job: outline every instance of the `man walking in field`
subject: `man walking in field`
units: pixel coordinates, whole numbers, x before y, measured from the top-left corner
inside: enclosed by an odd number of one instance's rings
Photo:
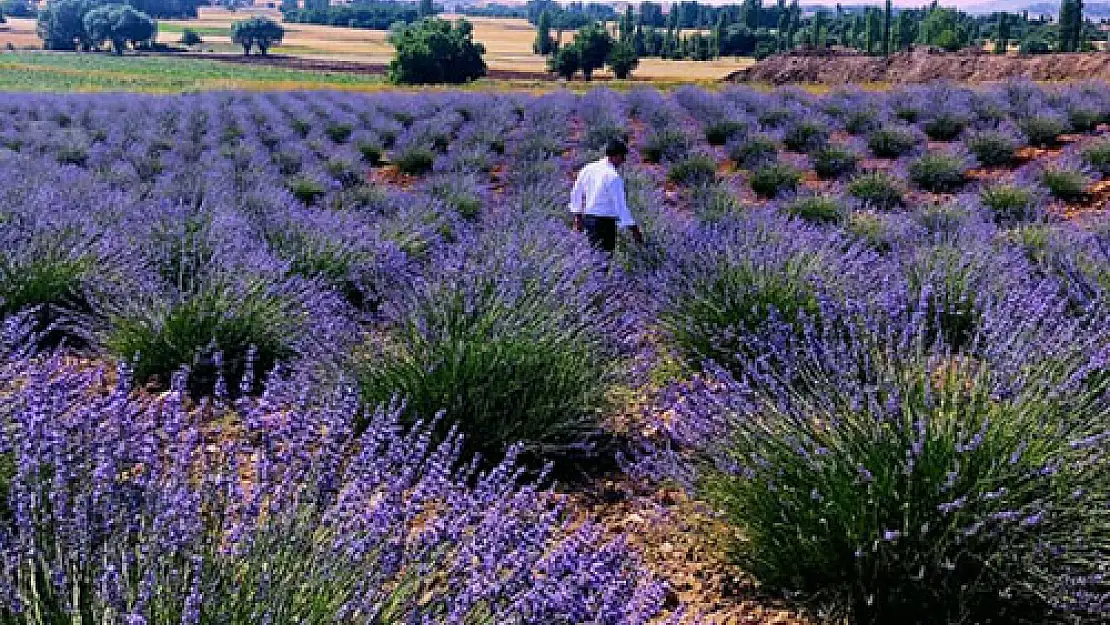
[[[574,218],[574,229],[580,232],[585,231],[591,243],[610,254],[615,250],[617,226],[628,228],[636,243],[643,243],[643,237],[627,206],[624,184],[618,169],[624,163],[629,147],[622,141],[614,139],[607,144],[604,157],[585,166],[578,175],[571,194],[570,210]]]

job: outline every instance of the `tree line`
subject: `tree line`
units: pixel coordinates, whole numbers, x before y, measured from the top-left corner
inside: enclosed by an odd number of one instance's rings
[[[550,65],[558,74],[570,73],[575,55],[582,57],[582,47],[588,43],[617,51],[619,57],[681,59],[704,61],[727,56],[752,56],[760,58],[798,48],[826,48],[835,46],[853,49],[869,55],[885,55],[923,44],[951,51],[991,43],[996,52],[1006,52],[1016,45],[1021,53],[1068,52],[1095,50],[1094,42],[1104,38],[1097,24],[1083,17],[1083,0],[1063,0],[1058,19],[1021,13],[1000,12],[990,15],[973,15],[934,3],[917,9],[897,9],[887,0],[884,7],[820,7],[803,10],[797,0],[779,0],[775,5],[765,6],[758,0],[745,0],[740,4],[713,7],[693,0],[680,1],[667,10],[657,1],[627,7],[624,13],[606,18],[595,17],[593,8],[586,9],[577,4],[559,5],[551,0],[529,0],[528,19],[536,26],[535,52],[552,56]],[[563,42],[565,30],[577,30],[573,41],[564,46]],[[593,44],[604,39],[599,32],[607,33],[608,44]],[[578,67],[586,74],[592,61]]]
[[[398,24],[409,24],[438,13],[438,9],[431,0],[419,0],[419,2],[408,2],[384,0],[361,0],[345,5],[330,5],[329,0],[305,0],[304,7],[299,7],[297,0],[282,0],[281,11],[285,22],[315,24],[379,30],[387,30]]]

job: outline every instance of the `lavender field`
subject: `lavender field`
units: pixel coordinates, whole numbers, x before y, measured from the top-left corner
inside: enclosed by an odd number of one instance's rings
[[[211,93],[177,96],[0,94],[0,624],[543,624],[756,623],[752,603],[786,606],[799,620],[867,625],[966,623],[1105,623],[1110,616],[1110,323],[1110,183],[1110,84],[1039,85],[1018,82],[976,89],[937,84],[882,92],[730,89],[569,93]],[[687,509],[702,512],[718,538],[697,543],[745,584],[731,591],[690,586],[657,557],[657,544],[610,522],[624,497],[626,491],[681,490],[683,506],[651,521],[678,534]],[[633,148],[623,171],[630,207],[648,239],[643,246],[624,238],[611,259],[571,229],[567,205],[575,173],[618,136]]]

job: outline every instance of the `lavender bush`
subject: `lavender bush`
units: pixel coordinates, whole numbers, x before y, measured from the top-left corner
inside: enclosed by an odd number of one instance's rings
[[[424,426],[402,434],[395,409],[368,413],[362,435],[351,434],[359,400],[349,389],[322,393],[274,383],[260,401],[206,404],[190,411],[179,387],[160,400],[133,395],[124,370],[115,382],[102,369],[76,369],[56,359],[37,364],[25,360],[5,369],[3,383],[24,380],[0,405],[5,482],[3,506],[0,622],[16,624],[92,619],[99,622],[168,623],[594,622],[620,624],[646,623],[661,610],[662,587],[642,577],[621,542],[604,542],[594,526],[572,527],[558,497],[522,480],[511,458],[484,474],[465,464],[455,469],[461,442],[455,435],[434,446]]]
[[[733,376],[719,371],[676,390],[678,416],[671,422],[681,463],[698,468],[699,490],[724,508],[745,537],[735,545],[737,562],[773,587],[795,592],[823,616],[855,623],[1018,622],[1096,622],[1105,618],[1105,528],[1099,512],[1105,505],[1105,376],[1100,375],[1106,342],[1088,321],[1059,327],[1058,300],[1046,305],[1016,299],[992,312],[976,339],[977,359],[936,345],[916,314],[880,321],[885,315],[866,313],[854,323],[820,332],[798,341],[805,358],[787,372],[760,358]]]

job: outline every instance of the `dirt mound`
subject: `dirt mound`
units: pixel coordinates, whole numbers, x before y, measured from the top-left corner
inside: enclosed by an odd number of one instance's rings
[[[888,58],[868,56],[842,49],[797,51],[767,58],[751,67],[732,74],[725,80],[774,84],[805,83],[837,84],[878,82],[895,83],[917,83],[935,80],[949,80],[963,82],[992,82],[1021,77],[1039,81],[1083,79],[1110,79],[1110,54],[1101,53],[1077,54],[1052,54],[1029,56],[1005,56],[976,51],[946,52],[933,48],[918,48],[892,55]]]

